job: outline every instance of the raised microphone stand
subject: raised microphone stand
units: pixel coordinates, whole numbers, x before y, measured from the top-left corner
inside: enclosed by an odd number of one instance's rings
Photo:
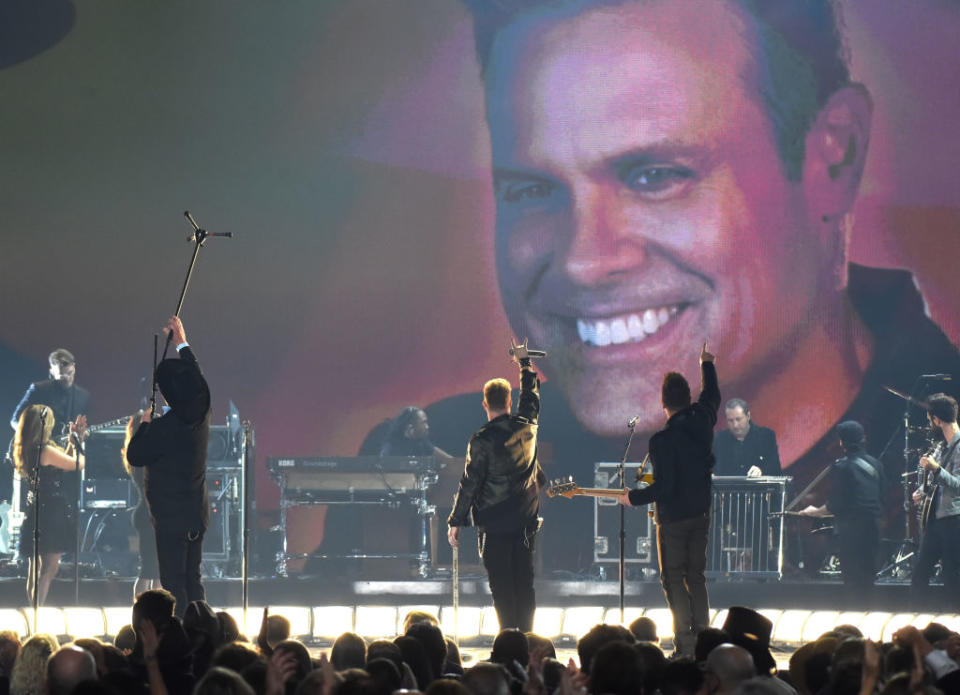
[[[195,232],[186,240],[194,242],[194,248],[178,301],[174,315],[179,318],[190,281],[195,267],[199,252],[208,238],[213,237],[221,237],[232,238],[232,232],[211,233],[199,226],[194,219],[189,211],[185,211],[184,215],[193,227]],[[155,415],[157,389],[156,378],[156,368],[158,364],[155,347],[154,374],[151,402],[151,418]],[[168,332],[163,352],[160,361],[165,358],[172,339],[172,333]]]
[[[619,515],[619,613],[621,625],[625,620],[625,583],[626,579],[625,566],[625,505],[620,504]],[[618,469],[618,475],[621,488],[626,488],[625,465],[634,435],[637,420],[635,418],[630,420],[628,424],[629,434]]]

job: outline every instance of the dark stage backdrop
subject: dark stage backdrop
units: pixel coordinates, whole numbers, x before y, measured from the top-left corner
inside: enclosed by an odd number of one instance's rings
[[[86,0],[76,3],[75,25],[58,44],[0,70],[0,260],[2,403],[11,409],[29,381],[45,377],[45,355],[56,346],[68,346],[78,357],[78,382],[94,392],[94,422],[134,410],[152,359],[152,334],[173,311],[190,253],[185,208],[211,231],[232,231],[234,240],[213,239],[201,254],[182,316],[214,394],[215,421],[223,420],[230,398],[257,427],[260,508],[275,509],[278,495],[263,466],[270,455],[353,454],[370,428],[402,407],[478,390],[488,376],[512,373],[504,352],[512,332],[502,309],[494,263],[494,202],[490,179],[490,144],[469,16],[455,0],[243,1],[138,3]],[[912,270],[933,318],[955,344],[960,338],[960,286],[956,271],[960,240],[960,140],[955,136],[960,109],[960,4],[943,0],[849,0],[843,4],[854,78],[869,86],[874,108],[869,151],[850,238],[850,259],[862,264]],[[290,546],[304,548],[317,538],[320,511],[292,515]]]

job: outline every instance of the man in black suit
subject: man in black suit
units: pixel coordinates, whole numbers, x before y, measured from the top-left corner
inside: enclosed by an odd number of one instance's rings
[[[698,633],[709,626],[709,603],[705,580],[706,550],[711,508],[711,475],[714,463],[713,434],[721,399],[713,355],[704,343],[700,355],[702,390],[697,402],[691,403],[690,385],[680,373],[670,372],[664,376],[661,391],[662,406],[668,418],[666,424],[650,438],[649,453],[655,481],[644,489],[625,490],[619,499],[621,505],[636,506],[655,503],[659,560],[662,587],[673,616],[676,652],[692,657]]]
[[[537,459],[538,418],[540,409],[539,378],[531,363],[525,340],[522,345],[513,347],[512,355],[520,367],[521,387],[517,415],[511,415],[511,386],[505,379],[492,379],[485,384],[483,406],[489,421],[470,438],[465,467],[448,521],[448,539],[452,547],[458,547],[461,527],[474,523],[479,529],[481,552],[501,630],[514,627],[523,632],[532,631],[535,605],[533,562],[534,536],[539,529],[539,487],[546,481]]]
[[[159,389],[170,408],[169,412],[154,420],[149,410],[144,413],[140,426],[128,445],[127,458],[131,466],[146,467],[144,479],[145,495],[155,530],[161,585],[175,596],[178,615],[182,615],[190,601],[205,599],[200,573],[203,537],[209,522],[209,506],[206,483],[206,456],[210,424],[210,393],[196,358],[188,344],[182,324],[177,317],[171,317],[166,329],[177,347],[179,359],[165,359],[157,367],[156,378]]]
[[[715,474],[726,476],[742,476],[753,477],[782,475],[782,469],[774,430],[752,423],[749,405],[743,399],[735,398],[727,401],[724,411],[729,429],[717,432],[714,443],[714,452],[716,459]]]

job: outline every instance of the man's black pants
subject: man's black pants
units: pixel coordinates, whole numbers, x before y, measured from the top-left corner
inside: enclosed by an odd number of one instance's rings
[[[709,601],[705,582],[706,551],[710,517],[709,513],[689,519],[672,522],[658,522],[657,535],[661,582],[674,621],[675,649],[684,655],[693,655],[697,635],[709,625]]]
[[[838,536],[840,569],[844,588],[845,601],[848,606],[856,608],[866,608],[870,607],[876,573],[880,538],[880,522],[875,516],[865,516],[837,519],[836,524]]]
[[[932,515],[920,542],[911,579],[911,603],[915,606],[934,605],[929,596],[928,586],[938,559],[942,564],[941,576],[946,592],[946,603],[939,601],[938,606],[960,606],[960,516],[950,516],[937,519]]]
[[[173,594],[176,600],[176,614],[182,618],[189,602],[205,599],[205,593],[201,581],[200,569],[202,554],[203,529],[190,531],[173,525],[166,525],[159,519],[155,526],[160,579],[162,587]]]
[[[507,534],[481,533],[482,559],[488,574],[489,584],[501,629],[516,628],[523,632],[532,632],[535,604],[533,559],[534,553],[534,535],[527,537],[523,530]]]

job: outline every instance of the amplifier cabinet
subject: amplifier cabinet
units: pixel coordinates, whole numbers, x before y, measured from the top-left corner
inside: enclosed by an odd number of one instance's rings
[[[625,509],[624,519],[625,537],[625,563],[655,566],[657,562],[655,528],[646,508]],[[619,546],[620,506],[614,498],[594,497],[594,562],[599,564],[608,563],[619,563]],[[593,487],[602,488],[616,488],[621,487],[617,478],[619,463],[604,463],[595,463]],[[634,487],[640,463],[627,463],[625,467],[625,475],[629,486]]]
[[[204,537],[202,558],[205,563],[229,561],[234,550],[239,552],[241,540],[238,535],[239,525],[239,506],[243,503],[239,498],[240,484],[239,473],[225,470],[207,470],[207,484],[210,507],[210,522]]]

